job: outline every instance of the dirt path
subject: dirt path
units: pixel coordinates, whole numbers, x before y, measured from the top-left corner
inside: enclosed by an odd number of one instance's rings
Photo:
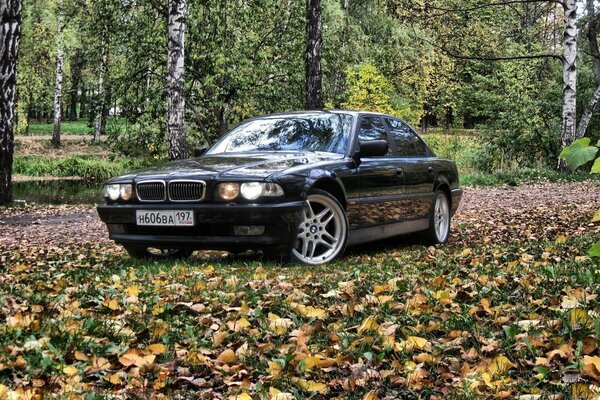
[[[518,239],[541,240],[553,240],[562,235],[569,237],[576,236],[589,231],[600,233],[600,224],[592,224],[590,221],[595,211],[600,208],[600,182],[584,182],[582,183],[545,184],[491,189],[466,189],[459,211],[454,220],[455,232],[452,240],[456,245],[466,241],[471,244],[493,239],[507,241]],[[0,247],[58,246],[62,244],[95,243],[109,242],[107,230],[98,217],[94,206],[81,205],[75,206],[55,206],[49,205],[10,209],[0,208]]]

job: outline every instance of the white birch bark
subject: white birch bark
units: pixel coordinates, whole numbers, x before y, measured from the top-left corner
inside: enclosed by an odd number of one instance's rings
[[[576,68],[577,48],[577,30],[576,23],[577,7],[576,0],[565,0],[563,3],[565,18],[565,27],[563,39],[563,118],[561,134],[561,143],[564,148],[576,139],[576,94],[577,72]]]
[[[105,26],[104,33],[102,51],[98,84],[101,103],[99,111],[96,118],[93,140],[95,144],[100,144],[101,136],[106,134],[106,121],[108,116],[107,91],[105,81],[108,68],[108,53],[109,49],[108,34],[108,30]]]
[[[182,159],[189,158],[189,153],[185,128],[184,66],[185,44],[185,16],[187,12],[187,4],[186,0],[169,0],[168,41],[167,84],[167,141],[168,155],[170,160]]]
[[[12,202],[12,171],[14,148],[14,136],[13,127],[17,71],[17,60],[20,38],[22,14],[22,5],[21,0],[0,0],[0,119],[0,205],[5,205]]]
[[[63,38],[63,28],[64,20],[61,14],[63,12],[60,8],[62,4],[59,2],[58,8],[59,6],[57,21],[57,45],[56,54],[55,77],[54,106],[53,104],[54,116],[54,125],[52,143],[54,147],[59,148],[61,139],[62,102],[63,83],[64,73],[63,69],[64,61]]]

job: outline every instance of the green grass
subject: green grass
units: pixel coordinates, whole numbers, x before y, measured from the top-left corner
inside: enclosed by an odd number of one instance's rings
[[[146,158],[107,160],[100,160],[93,157],[73,156],[65,158],[50,158],[42,156],[28,156],[20,157],[16,156],[14,161],[13,168],[13,174],[18,175],[41,177],[45,176],[66,177],[71,177],[76,176],[88,181],[92,181],[105,180],[117,175],[133,170],[149,166],[155,163],[154,161]]]
[[[88,119],[80,119],[76,121],[63,121],[61,124],[61,133],[68,135],[88,135],[93,134],[94,127],[90,124]],[[53,123],[39,123],[31,121],[29,125],[29,135],[53,135],[54,126]],[[112,117],[108,119],[108,125],[122,124],[122,120]]]

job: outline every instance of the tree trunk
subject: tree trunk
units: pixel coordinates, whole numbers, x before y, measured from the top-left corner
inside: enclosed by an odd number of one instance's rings
[[[167,86],[167,143],[169,160],[184,159],[189,158],[189,152],[184,124],[185,120],[184,73],[185,35],[185,17],[187,10],[187,5],[186,0],[169,0],[168,41]]]
[[[345,49],[348,38],[349,24],[349,0],[344,0],[343,8],[344,16],[344,27],[341,34],[339,53],[341,57],[345,57]],[[333,88],[332,99],[334,103],[334,107],[339,107],[338,95],[342,90],[344,86],[343,83],[343,76],[344,72],[342,68],[338,67],[335,75]]]
[[[109,112],[108,108],[110,103],[110,94],[106,84],[106,77],[108,70],[109,34],[108,29],[105,25],[103,35],[103,42],[100,68],[99,83],[99,93],[101,101],[100,108],[96,118],[93,140],[95,144],[99,144],[102,136],[106,135],[106,125]]]
[[[576,22],[577,7],[576,0],[566,0],[563,2],[565,17],[565,27],[563,39],[563,118],[561,134],[561,141],[562,147],[568,146],[577,138],[576,125],[576,91],[577,73],[576,69],[577,47],[577,31]]]
[[[321,56],[322,52],[322,31],[321,0],[307,0],[306,46],[305,64],[306,72],[306,105],[307,109],[323,109],[322,79]]]
[[[58,13],[57,20],[57,41],[55,73],[54,111],[54,127],[52,141],[53,146],[56,148],[60,147],[61,126],[62,114],[62,104],[63,76],[64,75],[63,68],[64,61],[63,42],[63,25],[64,21],[61,15],[62,10],[60,9],[61,5],[59,2],[57,13]]]
[[[72,64],[70,100],[70,110],[69,117],[70,121],[76,121],[78,118],[77,108],[79,97],[79,90],[81,79],[81,74],[83,65],[82,49],[77,49],[73,59]]]
[[[588,39],[590,53],[592,57],[593,69],[596,80],[598,86],[590,98],[577,127],[576,137],[580,138],[584,136],[591,121],[594,112],[600,98],[600,51],[597,38],[598,32],[598,21],[595,13],[594,0],[586,0],[586,7],[588,15],[588,22],[586,35]]]
[[[0,205],[6,205],[12,202],[12,170],[14,147],[13,116],[14,116],[16,84],[17,60],[21,28],[22,12],[22,5],[21,0],[0,0],[0,127]]]

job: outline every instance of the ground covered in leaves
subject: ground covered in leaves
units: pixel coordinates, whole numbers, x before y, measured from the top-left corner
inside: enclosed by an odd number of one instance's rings
[[[408,237],[351,249],[342,260],[317,269],[264,262],[258,254],[235,258],[218,253],[197,252],[189,261],[165,264],[133,261],[106,238],[107,234],[89,206],[20,207],[0,210],[0,335],[0,398],[88,398],[292,399],[315,398],[363,399],[598,398],[600,394],[600,267],[584,254],[600,234],[600,225],[589,222],[600,205],[600,184],[583,182],[468,191],[454,223],[453,240],[445,247],[428,247]]]

